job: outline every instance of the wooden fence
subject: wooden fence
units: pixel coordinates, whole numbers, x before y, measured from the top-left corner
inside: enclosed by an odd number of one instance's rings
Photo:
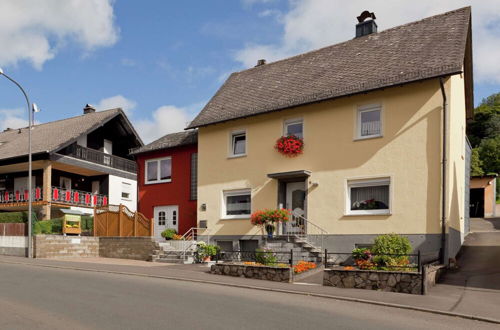
[[[0,236],[28,236],[28,225],[25,223],[0,223]]]
[[[153,220],[145,217],[142,213],[130,211],[125,205],[108,205],[106,206],[98,207],[94,208],[94,236],[130,237],[135,237],[154,236],[154,225]]]

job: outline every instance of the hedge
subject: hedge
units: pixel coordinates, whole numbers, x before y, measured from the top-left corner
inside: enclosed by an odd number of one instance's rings
[[[62,234],[62,228],[63,218],[55,218],[50,220],[38,221],[34,222],[33,227],[33,232],[35,235],[40,234]],[[82,231],[92,232],[93,228],[93,216],[82,216],[81,223],[81,227]]]
[[[0,223],[24,223],[28,222],[28,212],[26,211],[24,212],[0,212]],[[32,219],[33,223],[37,221],[37,217],[35,212],[32,212]]]

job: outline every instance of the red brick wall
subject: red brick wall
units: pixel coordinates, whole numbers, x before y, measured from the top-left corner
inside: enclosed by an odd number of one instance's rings
[[[141,154],[137,156],[138,172],[138,211],[142,213],[149,218],[154,218],[154,207],[158,206],[179,205],[179,234],[183,234],[192,227],[195,227],[197,223],[196,214],[196,200],[190,200],[191,155],[197,152],[197,145],[185,146]],[[167,183],[149,184],[145,185],[145,160],[158,158],[172,156],[172,181]]]

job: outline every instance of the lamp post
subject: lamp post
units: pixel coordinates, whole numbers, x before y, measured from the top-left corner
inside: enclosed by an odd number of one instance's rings
[[[29,190],[28,197],[28,258],[33,258],[32,243],[32,179],[32,134],[33,112],[39,112],[38,107],[34,104],[30,104],[29,98],[27,94],[20,84],[12,78],[4,73],[4,72],[0,67],[0,76],[3,76],[9,80],[17,86],[22,92],[25,98],[27,103],[29,120],[28,133],[28,192]]]

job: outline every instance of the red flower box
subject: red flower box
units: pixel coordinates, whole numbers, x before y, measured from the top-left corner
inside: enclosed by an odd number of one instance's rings
[[[286,156],[290,157],[294,157],[303,153],[304,143],[302,139],[294,135],[290,135],[288,136],[283,136],[279,138],[276,142],[275,147],[279,152]]]

